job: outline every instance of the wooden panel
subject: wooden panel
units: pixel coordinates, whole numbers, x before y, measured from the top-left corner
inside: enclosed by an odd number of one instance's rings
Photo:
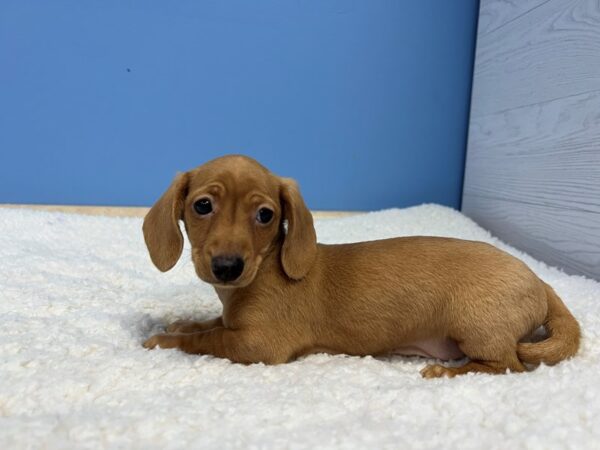
[[[0,204],[0,208],[31,209],[41,211],[48,211],[61,212],[73,214],[96,215],[106,216],[127,217],[144,217],[150,208],[146,207],[124,207],[102,206],[90,206],[58,205],[15,204]],[[312,214],[315,219],[325,219],[345,217],[361,214],[364,212],[356,211],[312,211]]]
[[[509,2],[496,0],[481,0],[481,15],[490,17],[478,33],[473,92],[463,198],[463,212],[506,241],[552,264],[561,266],[568,272],[600,278],[600,1],[577,0]]]
[[[598,0],[551,0],[535,5],[539,2],[523,2],[534,6],[491,31],[478,33],[476,57],[476,75],[473,86],[472,113],[479,115],[547,101],[600,89],[600,9]],[[481,0],[482,11],[498,9],[507,2],[493,0]]]
[[[471,120],[470,147],[463,196],[473,195],[501,198],[512,201],[551,205],[555,207],[600,213],[600,91],[593,93],[576,96],[481,117],[474,116]]]
[[[504,0],[500,1],[482,1],[480,6],[478,32],[481,35],[493,32],[528,13],[534,9],[548,2],[550,0]]]
[[[585,211],[571,210],[526,202],[516,202],[503,199],[471,195],[468,199],[469,208],[465,212],[483,227],[490,230],[501,239],[547,263],[562,268],[568,273],[585,275],[594,278],[600,278],[600,253],[598,243],[600,232],[600,215],[594,217]]]

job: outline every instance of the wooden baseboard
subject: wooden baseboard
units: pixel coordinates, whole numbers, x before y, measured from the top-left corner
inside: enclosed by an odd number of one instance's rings
[[[148,207],[125,207],[103,206],[89,206],[67,205],[45,205],[23,204],[0,204],[0,208],[7,208],[30,209],[46,211],[53,211],[66,213],[92,215],[123,217],[143,217],[149,209]],[[313,211],[313,216],[318,219],[345,217],[360,214],[362,212],[336,211]]]

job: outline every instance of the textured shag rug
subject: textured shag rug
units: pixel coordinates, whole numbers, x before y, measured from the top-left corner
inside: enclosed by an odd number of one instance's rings
[[[315,222],[320,242],[347,242],[405,235],[439,235],[491,242],[524,260],[540,277],[551,284],[580,321],[583,331],[582,349],[576,358],[553,367],[543,366],[529,373],[498,376],[479,374],[449,379],[423,380],[418,372],[428,360],[396,356],[384,358],[313,355],[292,363],[275,366],[235,364],[209,356],[194,356],[171,350],[143,350],[141,342],[164,325],[180,318],[206,319],[220,314],[220,304],[212,288],[195,277],[187,244],[182,259],[172,271],[161,275],[150,262],[142,239],[141,219],[97,217],[0,208],[0,448],[374,448],[500,448],[600,448],[600,283],[581,277],[569,276],[507,246],[460,213],[441,206],[425,205]]]

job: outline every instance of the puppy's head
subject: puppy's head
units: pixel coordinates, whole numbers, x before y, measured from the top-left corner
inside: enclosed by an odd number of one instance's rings
[[[304,203],[295,182],[290,179],[277,177],[253,159],[244,156],[230,155],[213,160],[191,171],[179,174],[167,190],[146,215],[143,226],[144,238],[152,260],[158,269],[165,272],[174,266],[182,253],[183,239],[179,226],[179,220],[183,220],[192,248],[192,258],[197,275],[203,280],[218,287],[242,287],[252,283],[265,256],[273,251],[278,252],[284,272],[292,279],[301,279],[308,273],[316,255],[316,237],[311,214]]]

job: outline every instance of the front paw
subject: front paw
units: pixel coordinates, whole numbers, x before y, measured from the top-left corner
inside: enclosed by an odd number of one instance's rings
[[[158,334],[153,336],[148,339],[143,343],[143,347],[148,349],[152,349],[156,347],[165,348],[174,348],[178,347],[179,343],[179,337],[167,334]]]

